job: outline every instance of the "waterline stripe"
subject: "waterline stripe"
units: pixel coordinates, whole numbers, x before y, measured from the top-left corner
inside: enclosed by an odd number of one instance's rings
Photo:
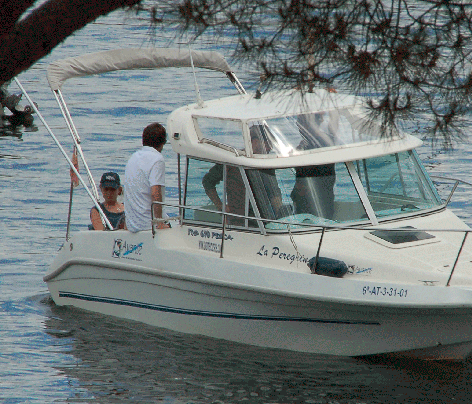
[[[342,320],[328,319],[321,319],[301,317],[269,316],[219,312],[205,311],[170,307],[127,300],[114,298],[108,298],[76,293],[59,291],[59,297],[95,302],[119,305],[146,309],[163,312],[178,314],[200,316],[207,317],[228,318],[249,320],[282,321],[308,322],[313,323],[343,324],[360,325],[380,325],[380,322],[370,321]]]

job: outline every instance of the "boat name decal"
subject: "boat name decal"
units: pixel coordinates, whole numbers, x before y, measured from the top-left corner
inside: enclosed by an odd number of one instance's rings
[[[266,248],[264,244],[256,254],[260,256],[272,258],[277,258],[286,260],[290,261],[291,265],[295,260],[302,263],[306,263],[310,260],[302,254],[293,254],[280,251],[279,247],[275,246],[271,249]]]
[[[201,238],[221,240],[222,238],[222,234],[221,232],[206,230],[208,229],[197,230],[199,229],[193,229],[189,228],[188,231],[188,235],[195,237],[196,237],[200,236]],[[225,240],[233,240],[233,237],[229,234],[225,234]]]
[[[220,253],[221,249],[221,244],[209,242],[207,241],[199,241],[199,249],[209,251],[215,252],[216,253]]]
[[[115,239],[113,248],[112,253],[112,258],[124,258],[128,259],[141,261],[141,254],[143,242],[136,244],[131,244],[121,239]]]
[[[362,290],[363,295],[369,295],[394,297],[405,298],[407,297],[408,291],[407,289],[399,288],[392,288],[377,286],[364,286]]]
[[[348,272],[349,274],[362,275],[371,275],[372,271],[372,269],[371,267],[367,268],[358,267],[357,265],[352,264],[348,264]]]

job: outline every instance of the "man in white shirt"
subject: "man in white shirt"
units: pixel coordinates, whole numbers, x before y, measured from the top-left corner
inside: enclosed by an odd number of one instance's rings
[[[125,169],[124,184],[124,199],[126,227],[132,232],[152,229],[151,216],[151,207],[153,201],[163,202],[165,189],[165,163],[161,153],[163,148],[167,141],[166,129],[160,123],[154,123],[147,126],[143,131],[142,140],[143,147],[135,152],[129,159]],[[162,205],[154,204],[154,218],[162,218]],[[160,227],[164,227],[162,222]]]

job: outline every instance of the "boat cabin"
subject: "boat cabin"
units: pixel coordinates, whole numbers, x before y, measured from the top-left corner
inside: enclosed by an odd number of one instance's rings
[[[389,138],[383,137],[381,127],[366,118],[365,112],[354,97],[319,90],[313,93],[302,94],[296,91],[259,96],[243,94],[184,107],[173,112],[168,121],[168,130],[173,149],[180,155],[186,155],[186,173],[182,218],[186,223],[217,226],[223,226],[222,208],[228,213],[227,224],[247,231],[274,232],[308,229],[307,225],[334,225],[377,224],[382,221],[433,211],[445,207],[414,150],[422,142],[411,136],[402,134]]]

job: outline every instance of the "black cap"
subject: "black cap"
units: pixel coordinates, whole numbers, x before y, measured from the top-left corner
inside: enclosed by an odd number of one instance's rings
[[[118,174],[114,172],[107,172],[102,175],[100,183],[100,186],[105,187],[111,187],[116,189],[120,187],[120,178]]]

